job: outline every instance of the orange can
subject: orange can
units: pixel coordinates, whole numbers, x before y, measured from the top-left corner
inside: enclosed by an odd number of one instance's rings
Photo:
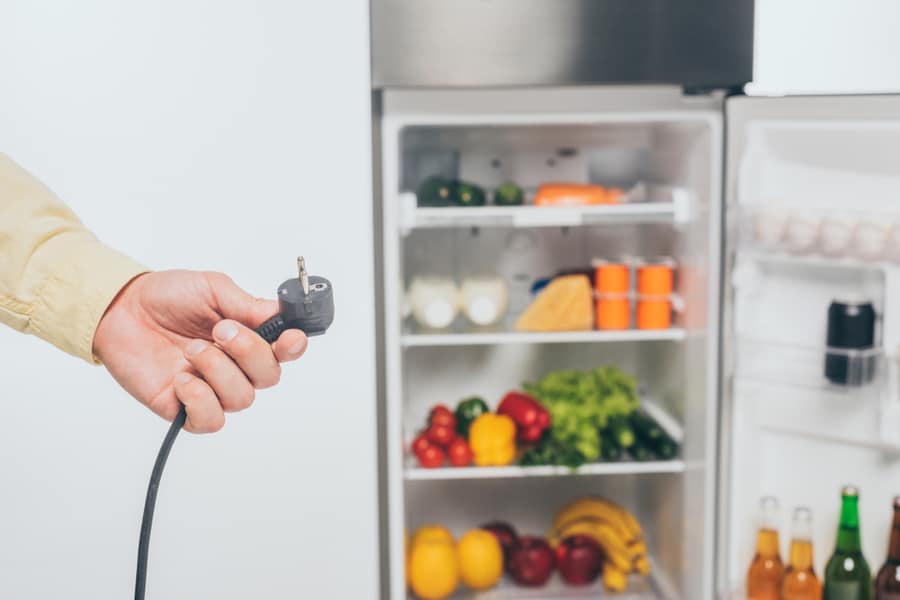
[[[630,324],[630,304],[628,298],[602,298],[596,301],[596,324],[598,329],[603,330],[619,330],[628,329]]]
[[[671,294],[673,290],[673,273],[674,269],[672,264],[667,262],[663,262],[655,264],[649,264],[638,267],[637,278],[637,290],[639,294],[644,295],[667,296]]]
[[[649,330],[667,329],[671,327],[672,321],[672,310],[670,300],[646,300],[642,299],[637,302],[636,313],[636,323],[638,329]]]
[[[595,288],[598,293],[603,294],[627,294],[630,288],[630,273],[628,265],[620,263],[601,263],[596,265],[595,270]]]

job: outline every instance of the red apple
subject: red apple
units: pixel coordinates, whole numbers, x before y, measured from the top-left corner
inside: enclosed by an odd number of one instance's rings
[[[556,563],[563,580],[572,585],[586,585],[595,580],[602,570],[603,558],[603,550],[594,539],[586,535],[576,535],[564,538],[556,549]]]
[[[553,552],[548,543],[542,538],[535,536],[524,536],[519,539],[519,544],[512,550],[508,567],[509,573],[518,584],[530,587],[538,587],[544,585],[552,574],[555,562]]]
[[[504,558],[504,565],[509,566],[510,554],[513,548],[518,545],[519,541],[517,533],[513,527],[507,523],[500,521],[495,521],[483,525],[479,528],[489,531],[495,535],[501,546]]]

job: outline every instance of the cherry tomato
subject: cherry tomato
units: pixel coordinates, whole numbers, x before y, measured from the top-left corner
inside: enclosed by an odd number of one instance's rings
[[[446,457],[444,450],[437,446],[432,445],[417,455],[420,464],[426,468],[436,468],[444,465]]]
[[[427,438],[424,433],[420,433],[413,441],[411,445],[411,450],[416,456],[431,446],[431,442]]]
[[[448,425],[432,424],[426,431],[425,435],[429,441],[442,447],[447,447],[456,435],[453,427]]]
[[[472,451],[465,439],[461,437],[456,437],[450,444],[448,448],[448,453],[450,462],[453,466],[460,467],[468,466],[472,463],[473,457]]]
[[[456,424],[455,416],[449,408],[443,405],[436,405],[430,412],[428,421],[429,425],[443,425],[454,429]]]

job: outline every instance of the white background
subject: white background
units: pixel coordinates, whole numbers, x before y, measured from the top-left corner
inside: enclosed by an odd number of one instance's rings
[[[260,394],[253,411],[231,416],[221,435],[197,437],[184,434],[177,442],[162,484],[153,540],[149,589],[154,600],[339,599],[375,598],[378,581],[373,309],[367,5],[361,0],[326,3],[209,0],[36,2],[3,2],[0,11],[0,147],[53,188],[101,238],[156,268],[182,267],[224,270],[253,294],[272,296],[277,286],[295,272],[295,255],[305,253],[311,269],[334,280],[338,315],[329,335],[312,341],[306,358],[286,369],[282,386]],[[119,599],[131,597],[139,520],[148,476],[166,425],[120,391],[101,369],[88,367],[36,340],[1,330],[0,343],[0,599]]]
[[[252,411],[231,417],[221,435],[180,438],[163,482],[154,537],[149,586],[154,600],[275,598],[362,599],[377,597],[377,555],[374,364],[367,2],[220,2],[197,0],[41,2],[8,0],[0,6],[0,148],[45,180],[106,241],[155,267],[223,269],[254,294],[269,294],[292,272],[294,255],[305,253],[313,269],[336,283],[338,318],[327,336],[314,341],[305,360],[287,369],[281,387],[263,393]],[[0,331],[0,599],[123,599],[131,594],[138,522],[147,476],[165,426],[117,389],[101,369],[90,369],[35,340]],[[900,90],[900,7],[892,0],[758,0],[756,93]]]

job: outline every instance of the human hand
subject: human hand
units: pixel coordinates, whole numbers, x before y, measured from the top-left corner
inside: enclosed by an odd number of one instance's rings
[[[215,432],[223,427],[226,413],[247,409],[254,400],[255,390],[273,386],[280,378],[280,363],[295,360],[303,354],[307,346],[306,334],[297,330],[284,331],[274,344],[269,344],[252,330],[278,311],[278,302],[251,297],[224,274],[192,271],[162,271],[140,275],[126,286],[108,308],[96,330],[93,345],[94,352],[117,382],[134,397],[164,419],[173,421],[183,403],[187,416],[185,429],[195,433]]]

